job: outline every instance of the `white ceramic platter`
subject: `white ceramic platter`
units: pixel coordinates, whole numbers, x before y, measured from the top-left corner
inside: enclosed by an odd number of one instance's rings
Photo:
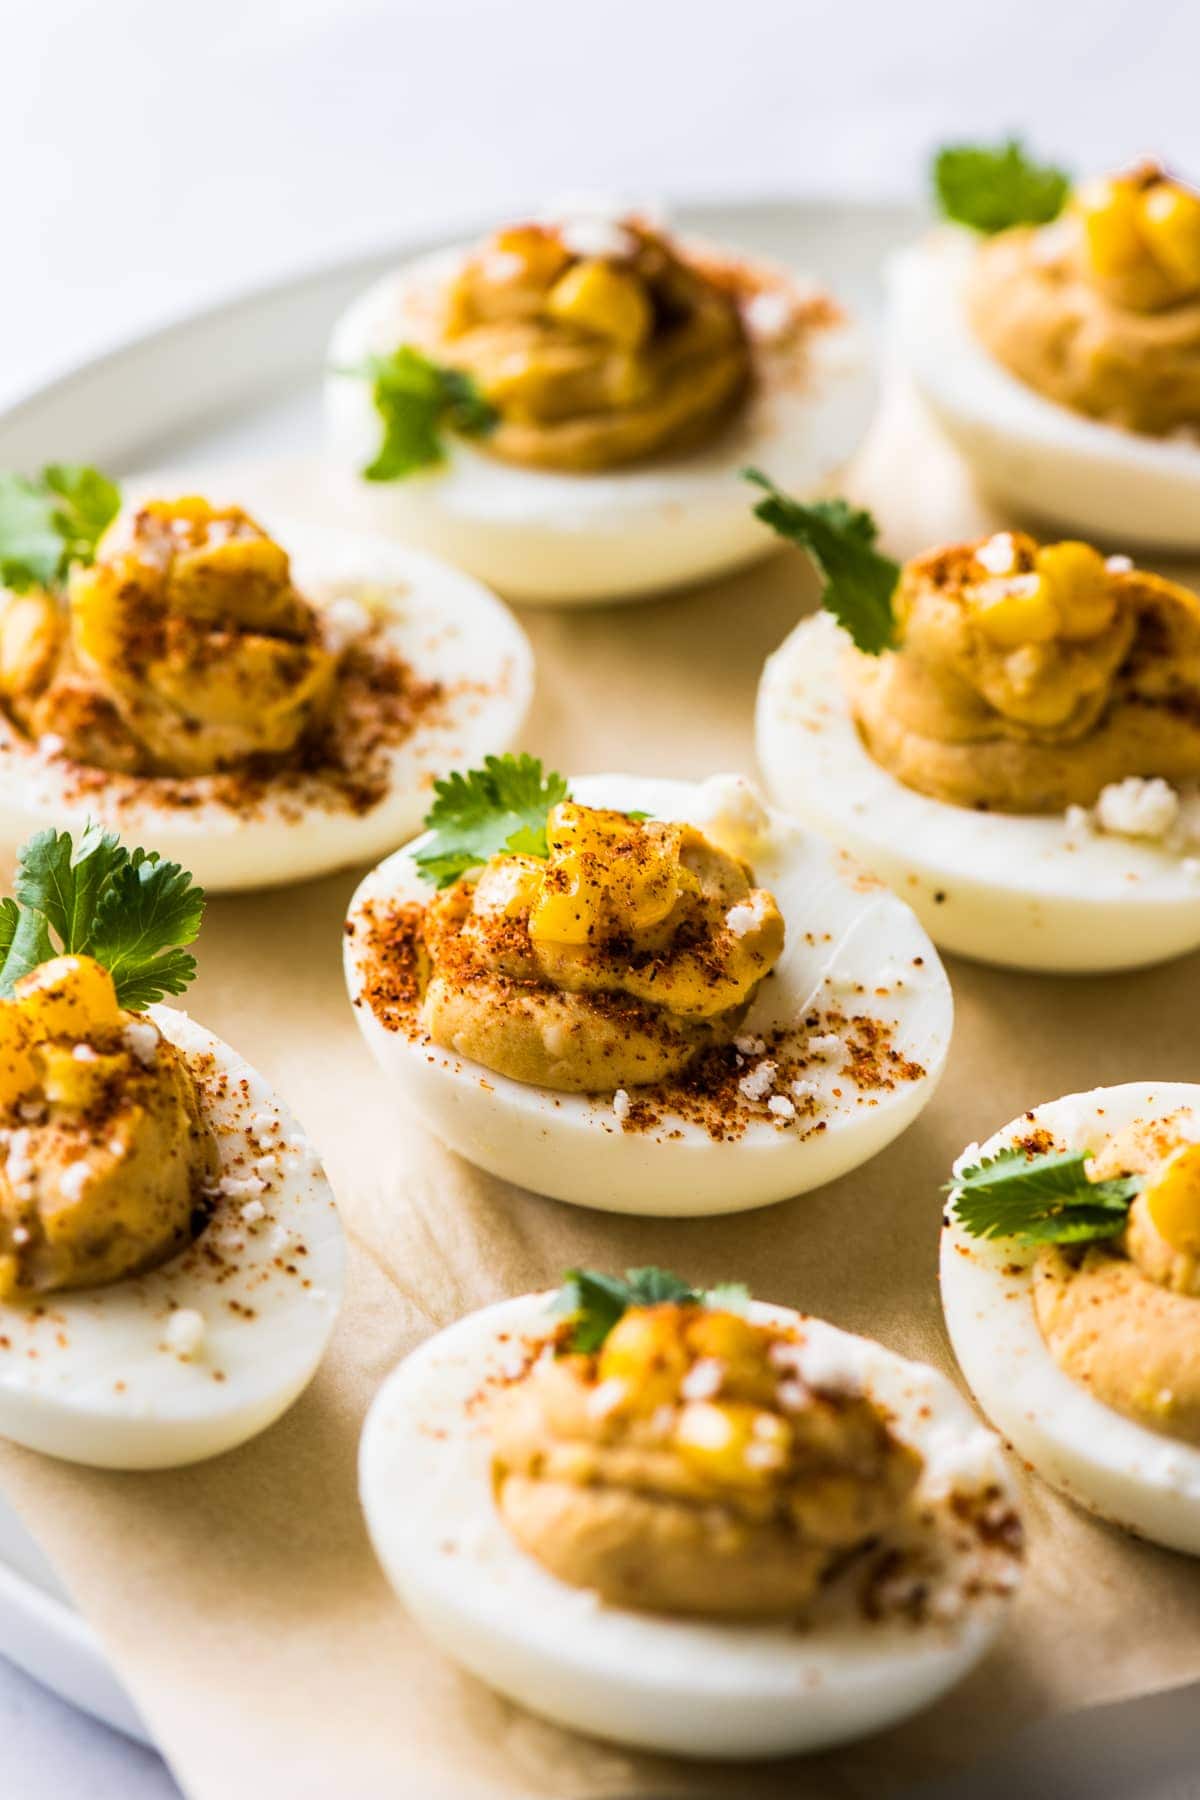
[[[229,301],[90,362],[0,411],[0,469],[28,470],[62,457],[98,463],[121,475],[168,468],[173,476],[246,464],[254,496],[280,479],[292,493],[298,477],[313,502],[322,436],[321,386],[325,345],[334,321],[356,294],[404,258],[439,248],[428,241],[411,242]],[[796,267],[827,283],[878,338],[882,311],[881,263],[920,228],[919,212],[906,206],[779,200],[678,206],[672,216],[681,227]],[[1076,1727],[1055,1719],[1053,1733],[1031,1734],[990,1769],[929,1790],[929,1800],[985,1800],[1014,1791],[1048,1791],[1041,1779],[1053,1773],[1054,1791],[1094,1799],[1131,1791],[1124,1777],[1184,1768],[1185,1745],[1194,1753],[1194,1689],[1136,1704],[1090,1712]],[[63,1697],[131,1736],[149,1742],[146,1726],[46,1558],[0,1493],[0,1651]]]

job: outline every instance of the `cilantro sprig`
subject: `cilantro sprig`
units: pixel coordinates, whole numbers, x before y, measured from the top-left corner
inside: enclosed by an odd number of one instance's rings
[[[18,979],[57,954],[82,954],[94,958],[112,973],[119,1003],[128,1010],[142,1010],[165,995],[182,993],[195,975],[195,959],[183,948],[198,936],[206,897],[185,869],[140,848],[130,851],[111,833],[89,823],[75,843],[69,833],[46,829],[28,840],[19,853],[13,895],[0,900],[0,996],[9,996]]]
[[[939,208],[945,217],[989,236],[1018,224],[1046,224],[1060,215],[1070,189],[1069,174],[1056,166],[1034,162],[1016,137],[997,146],[949,145],[939,151],[933,163],[933,184]]]
[[[486,757],[483,768],[454,773],[435,783],[435,801],[423,823],[433,836],[414,858],[421,873],[441,889],[503,850],[546,858],[548,854],[546,827],[550,808],[569,797],[566,779],[555,772],[545,774],[540,760],[524,754]]]
[[[438,466],[446,460],[444,435],[447,431],[470,437],[486,436],[498,423],[499,413],[482,395],[472,377],[464,371],[438,364],[410,345],[403,345],[387,356],[371,356],[360,366],[340,372],[371,382],[373,403],[383,423],[383,436],[377,455],[362,471],[365,480],[380,482],[400,480],[422,469]]]
[[[734,1311],[744,1311],[750,1297],[744,1285],[730,1282],[705,1290],[696,1289],[671,1272],[652,1266],[628,1269],[622,1278],[583,1268],[569,1269],[554,1302],[554,1311],[571,1322],[566,1347],[572,1351],[589,1354],[599,1350],[614,1326],[629,1308],[667,1303],[712,1306]]]
[[[98,540],[120,509],[120,492],[114,483],[95,469],[84,465],[50,464],[34,479],[12,474],[0,474],[0,585],[21,593],[35,587],[56,587],[63,582],[72,563],[91,563]]]
[[[1133,1199],[1141,1187],[1141,1179],[1132,1175],[1097,1182],[1089,1180],[1086,1169],[1090,1151],[1054,1151],[1031,1158],[1017,1146],[1009,1146],[965,1169],[947,1185],[953,1214],[970,1236],[994,1239],[1012,1239],[1023,1244],[1078,1243],[1111,1239],[1123,1231]]]
[[[786,495],[763,473],[751,467],[743,471],[744,478],[764,490],[766,497],[753,507],[756,517],[808,553],[824,580],[821,602],[845,628],[860,651],[876,656],[895,644],[896,623],[892,600],[901,574],[899,565],[876,550],[877,527],[870,513],[852,507],[843,499],[818,500],[803,504]]]

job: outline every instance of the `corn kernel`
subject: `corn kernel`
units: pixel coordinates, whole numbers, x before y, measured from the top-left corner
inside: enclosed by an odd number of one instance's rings
[[[1059,634],[1067,640],[1085,640],[1096,636],[1111,624],[1116,611],[1116,600],[1104,558],[1091,546],[1081,542],[1065,541],[1041,547],[1036,554],[1035,565],[1054,603],[1059,623]]]
[[[59,611],[52,598],[44,592],[34,591],[25,594],[9,596],[0,613],[0,690],[9,695],[15,695],[36,685],[42,675],[48,673],[59,639]]]
[[[529,929],[532,940],[579,946],[611,935],[614,929],[635,933],[653,928],[669,916],[681,893],[685,873],[680,867],[678,834],[650,834],[621,812],[590,808],[567,801],[552,808],[547,827],[549,854],[539,894],[531,910]]]
[[[1075,203],[1083,224],[1089,261],[1094,272],[1103,278],[1121,277],[1146,261],[1146,245],[1141,232],[1141,195],[1135,185],[1116,176],[1088,181],[1076,190]]]
[[[1200,1256],[1200,1144],[1189,1144],[1176,1151],[1168,1160],[1158,1176],[1144,1189],[1144,1197],[1151,1220],[1160,1235],[1174,1250],[1187,1255]]]
[[[791,1425],[781,1416],[747,1403],[696,1401],[684,1406],[675,1425],[674,1442],[677,1450],[696,1472],[720,1485],[756,1489],[772,1484],[786,1467],[792,1447]]]
[[[611,340],[627,350],[642,344],[650,332],[653,320],[651,307],[644,290],[634,275],[602,259],[587,259],[575,264],[556,282],[547,299],[546,310],[553,317]]]
[[[37,1085],[37,1075],[32,1053],[33,1034],[20,1007],[12,1001],[4,1000],[0,1002],[0,1110],[8,1111]]]
[[[688,1325],[686,1335],[689,1350],[695,1357],[714,1360],[722,1365],[721,1391],[732,1398],[768,1404],[773,1398],[778,1384],[778,1374],[767,1360],[765,1338],[760,1329],[738,1314],[707,1308],[698,1312]]]
[[[1047,584],[1038,573],[997,578],[977,584],[968,592],[975,622],[982,633],[995,648],[1009,650],[1027,644],[1046,643],[1057,635],[1060,622],[1056,606]]]
[[[1187,291],[1200,287],[1200,196],[1172,182],[1159,182],[1140,194],[1139,220],[1141,232],[1151,252],[1162,267]]]
[[[129,1058],[122,1054],[96,1054],[83,1060],[76,1056],[73,1049],[64,1045],[48,1044],[40,1049],[41,1089],[47,1101],[54,1105],[82,1112],[89,1111],[115,1080],[128,1072]]]
[[[85,1038],[90,1031],[110,1029],[120,1022],[121,1015],[110,971],[88,956],[66,955],[49,960],[15,983],[14,998],[38,1038],[62,1036]]]
[[[690,1361],[680,1329],[678,1309],[671,1306],[630,1309],[611,1330],[600,1352],[597,1371],[600,1382],[615,1381],[626,1385],[630,1410],[651,1413],[663,1404],[673,1404],[678,1398],[679,1386]]]

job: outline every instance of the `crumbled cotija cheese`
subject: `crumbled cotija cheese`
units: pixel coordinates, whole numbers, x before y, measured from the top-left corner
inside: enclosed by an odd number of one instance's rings
[[[795,1117],[796,1111],[794,1102],[785,1096],[776,1094],[768,1100],[768,1108],[775,1115],[783,1119],[791,1119]]]
[[[806,1053],[827,1062],[840,1061],[844,1053],[844,1046],[841,1038],[834,1034],[817,1034],[809,1037],[805,1043]]]
[[[739,902],[730,909],[725,918],[726,926],[735,937],[744,937],[761,922],[761,914],[759,906],[746,902]]]
[[[975,552],[975,559],[993,575],[1002,576],[1013,572],[1016,565],[1016,550],[1012,533],[1004,532],[994,535]]]
[[[248,1225],[252,1225],[261,1221],[266,1216],[264,1204],[259,1200],[255,1199],[244,1204],[239,1212],[243,1222]]]
[[[88,1179],[88,1166],[86,1160],[81,1158],[70,1164],[63,1170],[59,1178],[59,1191],[69,1201],[78,1200]]]
[[[623,1089],[619,1089],[614,1092],[612,1103],[612,1110],[618,1121],[623,1121],[628,1117],[631,1104],[630,1097],[627,1091]]]
[[[156,1062],[160,1038],[157,1028],[150,1020],[133,1019],[126,1024],[123,1035],[126,1046],[137,1061],[147,1068],[152,1067]]]
[[[764,1059],[739,1080],[739,1089],[746,1098],[752,1101],[760,1101],[769,1094],[774,1084],[777,1072],[777,1065],[772,1061]]]
[[[1177,821],[1181,801],[1176,790],[1160,777],[1150,778],[1130,777],[1120,782],[1110,784],[1101,791],[1094,813],[1101,829],[1119,835],[1150,838],[1163,838]]]
[[[367,634],[372,624],[371,615],[359,601],[349,596],[337,596],[321,608],[319,613],[322,635],[326,649],[337,657],[357,639]]]
[[[174,1311],[167,1322],[165,1334],[167,1345],[180,1356],[186,1358],[195,1354],[203,1343],[206,1327],[203,1315],[194,1309],[181,1308]]]

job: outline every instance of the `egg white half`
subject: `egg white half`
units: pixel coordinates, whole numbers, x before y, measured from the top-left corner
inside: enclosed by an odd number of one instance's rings
[[[1025,385],[992,356],[970,329],[963,294],[977,240],[964,232],[949,230],[935,234],[896,257],[889,271],[892,321],[899,350],[921,395],[987,490],[1019,511],[1044,518],[1119,549],[1136,545],[1179,551],[1200,549],[1200,446],[1131,432],[1081,415]]]
[[[427,899],[431,891],[412,861],[419,839],[384,862],[361,885],[351,905],[345,945],[347,980],[360,1027],[379,1065],[417,1118],[459,1154],[497,1176],[552,1197],[605,1210],[655,1216],[722,1214],[771,1203],[822,1185],[871,1158],[910,1124],[931,1098],[944,1065],[952,1027],[951,990],[935,950],[909,909],[836,851],[780,814],[771,813],[763,839],[739,850],[753,865],[755,881],[775,895],[787,932],[784,955],[753,1001],[739,1033],[749,1036],[799,1022],[813,1009],[838,1007],[889,1023],[893,1047],[925,1072],[886,1091],[862,1092],[836,1061],[820,1074],[816,1117],[792,1122],[752,1121],[738,1139],[716,1142],[700,1123],[667,1113],[656,1128],[623,1129],[611,1097],[561,1093],[519,1083],[380,1022],[368,1000],[361,909],[373,901]],[[714,785],[609,775],[573,781],[572,795],[584,803],[640,811],[709,828]]]
[[[0,1303],[0,1436],[65,1460],[114,1469],[154,1469],[192,1463],[227,1451],[267,1428],[293,1403],[315,1373],[335,1322],[343,1283],[344,1241],[331,1189],[309,1142],[267,1083],[235,1051],[177,1010],[159,1005],[148,1012],[165,1037],[180,1050],[197,1082],[203,1113],[215,1130],[225,1185],[206,1228],[187,1250],[150,1272],[103,1287],[49,1295],[40,1304]],[[191,1351],[174,1339],[170,1320],[180,1313],[201,1315],[202,1336]]]
[[[985,1415],[1044,1480],[1076,1502],[1125,1528],[1174,1549],[1200,1555],[1200,1449],[1152,1431],[1103,1404],[1059,1367],[1040,1332],[1033,1304],[1032,1267],[1037,1252],[1007,1240],[975,1240],[949,1215],[941,1239],[940,1284],[946,1323],[959,1364]],[[1169,1083],[1128,1083],[1068,1096],[1038,1107],[963,1154],[956,1167],[966,1166],[1044,1126],[1062,1148],[1099,1150],[1106,1138],[1135,1122],[1181,1111],[1192,1115],[1200,1129],[1200,1085]]]
[[[417,719],[407,739],[380,752],[388,767],[388,790],[368,811],[357,811],[318,782],[287,781],[246,808],[223,800],[218,777],[168,778],[160,784],[95,770],[80,779],[80,766],[23,737],[0,713],[0,857],[10,857],[30,833],[47,825],[79,831],[88,819],[114,829],[126,842],[147,844],[188,868],[209,891],[267,887],[298,881],[376,857],[419,829],[435,777],[509,748],[520,729],[532,697],[533,663],[528,640],[506,607],[480,584],[430,557],[401,547],[387,539],[291,521],[266,519],[264,524],[291,555],[296,585],[315,602],[371,595],[374,607],[387,612],[387,643],[410,665],[417,680],[443,682],[446,696]]]
[[[752,512],[739,470],[760,461],[789,492],[806,495],[833,481],[863,439],[873,409],[875,390],[865,339],[847,322],[810,331],[808,381],[802,388],[772,377],[770,349],[760,352],[761,384],[737,417],[714,440],[691,451],[663,455],[623,470],[577,474],[525,469],[501,461],[461,439],[454,441],[447,466],[399,481],[369,484],[359,474],[377,453],[381,429],[368,382],[335,371],[357,368],[371,355],[387,355],[413,336],[414,296],[451,277],[468,250],[458,247],[404,266],[371,287],[337,321],[330,347],[326,403],[329,443],[352,503],[373,526],[450,559],[516,601],[554,605],[632,599],[708,577],[763,557],[775,548]]]
[[[1008,815],[957,807],[911,790],[873,760],[860,738],[842,685],[841,662],[849,640],[830,615],[823,613],[801,622],[765,664],[757,701],[756,742],[758,761],[773,802],[853,853],[910,904],[940,948],[1002,966],[1061,972],[1101,971],[1150,965],[1200,946],[1200,868],[1195,859],[1147,841],[1070,831],[1064,815]]]
[[[549,1574],[511,1539],[492,1502],[486,1406],[468,1403],[522,1360],[525,1343],[548,1335],[551,1295],[542,1293],[503,1302],[469,1316],[425,1343],[391,1374],[368,1413],[360,1451],[360,1496],[376,1553],[409,1612],[447,1655],[504,1695],[561,1724],[626,1744],[691,1757],[768,1757],[810,1751],[883,1728],[930,1703],[963,1676],[992,1643],[1007,1608],[1000,1594],[977,1595],[950,1618],[923,1623],[862,1618],[845,1581],[831,1583],[815,1606],[811,1628],[801,1633],[790,1624],[701,1621],[622,1610]],[[941,1374],[819,1321],[804,1320],[804,1331],[889,1409],[894,1429],[926,1458],[918,1495],[936,1508],[969,1464],[974,1485],[992,1482],[1009,1501],[1012,1493],[998,1441],[979,1427],[967,1404]],[[755,1304],[750,1316],[762,1322],[796,1322],[788,1309]],[[1016,1564],[1006,1574],[1016,1588]]]

